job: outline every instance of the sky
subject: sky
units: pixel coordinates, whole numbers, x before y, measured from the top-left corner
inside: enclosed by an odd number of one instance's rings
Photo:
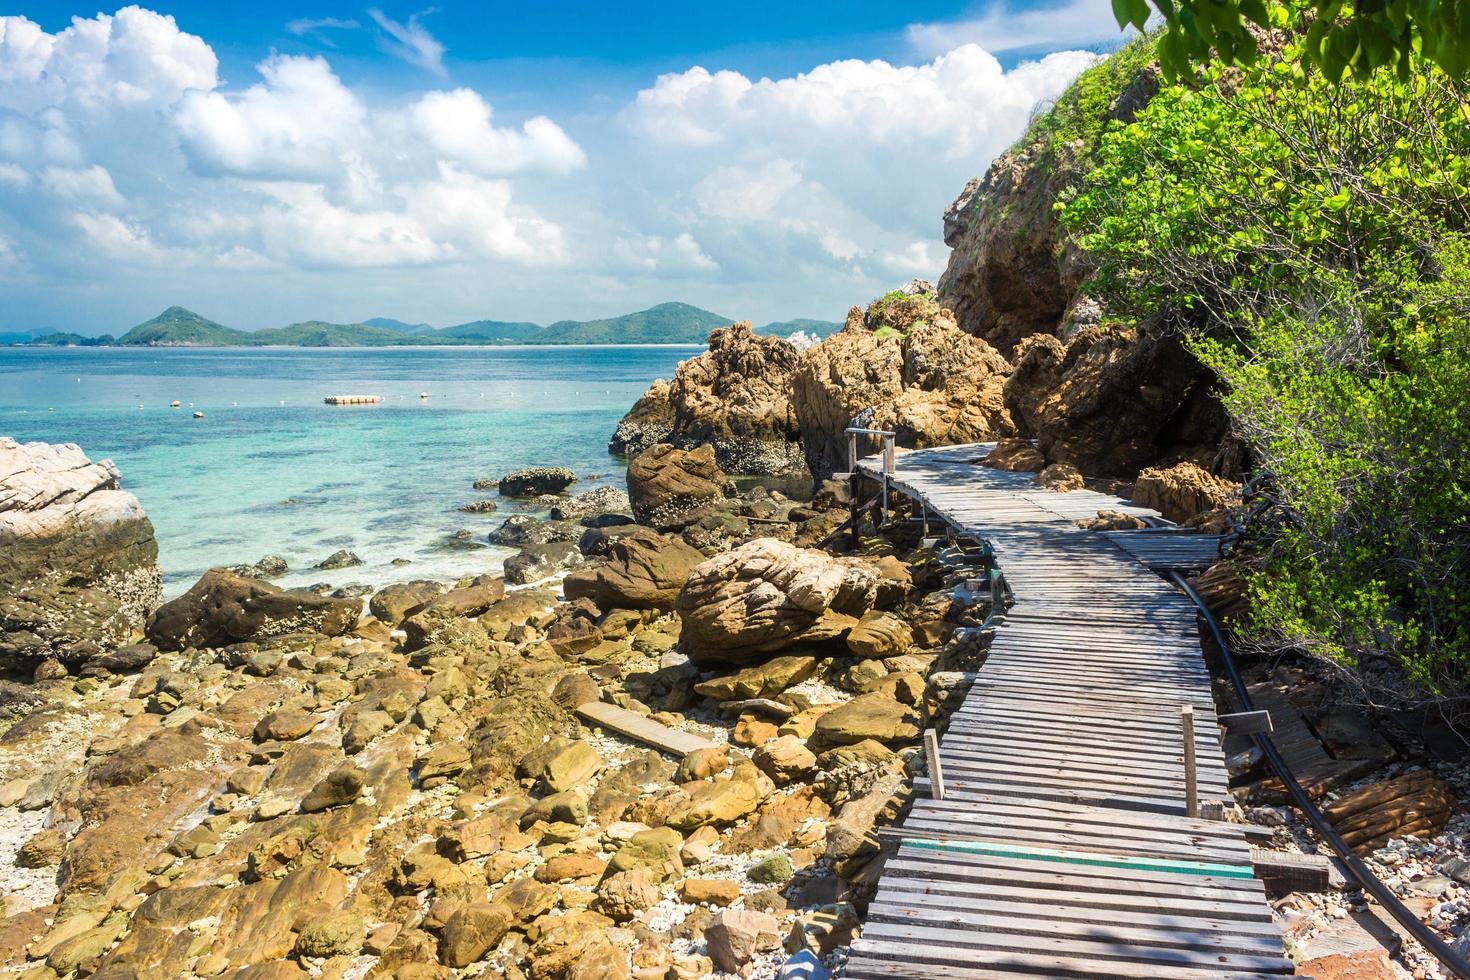
[[[936,280],[946,264],[942,210],[1022,132],[1029,117],[1120,38],[1108,0],[1014,0],[1010,3],[881,2],[452,4],[431,7],[269,0],[248,4],[174,2],[98,10],[73,0],[0,16],[0,331],[120,332],[175,303],[243,330],[317,318],[348,323],[380,315],[441,326],[480,318],[544,322],[615,315],[675,299],[758,323],[802,317],[841,320],[847,308],[917,276]]]

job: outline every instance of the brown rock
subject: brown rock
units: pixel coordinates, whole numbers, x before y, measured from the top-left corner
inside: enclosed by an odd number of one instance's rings
[[[366,773],[356,766],[348,763],[336,769],[318,782],[301,802],[301,810],[306,813],[318,812],[353,802],[360,796],[366,779]]]
[[[853,618],[869,610],[876,597],[878,578],[869,566],[855,560],[834,558],[816,550],[802,549],[771,538],[759,538],[698,565],[680,593],[676,606],[682,621],[681,642],[696,664],[744,663],[808,639],[833,639],[853,624]]]
[[[766,742],[754,753],[753,760],[758,768],[765,773],[780,787],[809,775],[816,770],[816,757],[795,735],[784,735]]]
[[[571,743],[548,758],[539,775],[547,787],[557,793],[572,789],[582,785],[602,769],[603,760],[588,742],[578,740]]]
[[[993,451],[989,453],[983,461],[983,465],[993,468],[1012,472],[1039,471],[1046,465],[1044,457],[1029,440],[1017,438],[1001,439]]]
[[[917,739],[919,734],[919,717],[912,707],[902,704],[880,693],[861,695],[820,717],[817,721],[813,738],[824,746],[849,745],[869,739],[885,743],[907,742]]]
[[[754,811],[773,788],[764,774],[758,779],[742,778],[738,775],[701,785],[690,794],[690,801],[669,814],[667,822],[670,827],[688,831],[706,825],[727,825]]]
[[[685,449],[711,444],[718,464],[726,472],[754,475],[776,475],[803,471],[801,432],[789,399],[791,377],[800,356],[795,348],[782,339],[756,335],[747,321],[711,332],[708,352],[679,363],[672,384],[657,380],[619,425],[610,449],[631,454],[661,441]]]
[[[814,676],[820,665],[818,657],[789,655],[774,658],[761,664],[746,668],[734,674],[715,678],[694,684],[696,694],[722,701],[732,701],[775,697],[779,693]]]
[[[625,922],[635,918],[658,902],[659,890],[651,874],[644,868],[611,874],[599,884],[593,908],[617,922]]]
[[[880,659],[901,655],[907,652],[912,642],[912,628],[904,621],[889,613],[870,611],[863,616],[847,636],[847,648],[856,656],[867,659]]]
[[[1037,438],[1040,451],[1048,461],[1070,463],[1090,475],[1126,477],[1160,459],[1213,455],[1227,431],[1227,419],[1208,383],[1208,373],[1184,347],[1175,332],[1155,321],[1146,321],[1135,331],[1086,328],[1066,345],[1053,336],[1035,335],[1018,347],[1016,368],[1005,386],[1005,401],[1023,434]]]
[[[534,876],[539,882],[550,883],[578,879],[601,877],[607,870],[609,865],[594,854],[574,853],[560,855],[552,858],[536,870]]]
[[[405,612],[402,626],[407,636],[406,647],[411,650],[418,649],[427,644],[435,632],[452,620],[480,615],[505,596],[505,582],[500,576],[482,575],[473,580],[470,585],[435,596]]]
[[[457,968],[467,967],[481,959],[498,944],[513,923],[512,915],[505,905],[480,903],[467,906],[454,913],[446,923],[440,947],[440,956],[445,964]]]
[[[161,650],[180,650],[186,647],[220,647],[243,641],[256,641],[290,633],[316,632],[335,637],[351,630],[359,620],[361,600],[328,598],[305,592],[286,591],[268,583],[236,575],[222,569],[210,569],[184,595],[161,606],[149,618],[146,629],[149,641]]]
[[[1052,463],[1040,471],[1032,481],[1038,486],[1056,492],[1067,492],[1084,488],[1085,482],[1082,473],[1074,466],[1068,463]]]
[[[303,711],[288,709],[282,709],[266,715],[255,727],[253,734],[256,741],[291,741],[302,737],[311,732],[320,721],[319,717]]]
[[[620,872],[645,868],[656,881],[664,881],[679,874],[682,870],[680,851],[684,838],[673,827],[660,827],[636,833],[615,853],[608,865],[609,872]]]
[[[1011,365],[984,341],[960,331],[948,310],[940,310],[929,319],[910,324],[905,332],[884,336],[875,333],[861,309],[853,307],[845,328],[804,353],[793,378],[792,401],[804,440],[808,470],[818,482],[848,468],[846,428],[854,416],[872,408],[871,427],[896,432],[899,446],[914,448],[983,441],[1014,434],[1003,399],[1004,384]]]
[[[673,610],[678,593],[694,568],[705,560],[704,555],[680,539],[666,537],[650,530],[640,529],[619,537],[610,545],[608,561],[597,569],[593,597],[600,608]]]
[[[1404,975],[1394,964],[1384,948],[1372,948],[1349,953],[1341,953],[1318,957],[1301,962],[1297,967],[1294,975],[1322,980],[1397,980]]]
[[[680,529],[697,520],[705,509],[725,496],[726,476],[716,463],[713,449],[708,444],[686,451],[663,443],[641,453],[630,463],[627,474],[628,494],[638,523],[662,530]]]
[[[744,977],[750,976],[752,959],[759,953],[779,948],[781,944],[779,921],[768,913],[726,909],[717,914],[705,931],[707,947],[716,969]]]
[[[1140,472],[1135,482],[1133,497],[1135,503],[1157,510],[1166,518],[1177,523],[1183,523],[1209,511],[1238,504],[1240,500],[1240,485],[1216,476],[1194,463],[1185,462],[1166,468],[1149,468]]]
[[[692,904],[707,904],[717,906],[729,906],[740,898],[741,890],[738,881],[723,879],[687,879],[679,884],[679,894],[682,901]]]

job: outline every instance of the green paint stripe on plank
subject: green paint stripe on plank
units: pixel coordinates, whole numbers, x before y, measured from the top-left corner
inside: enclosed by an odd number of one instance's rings
[[[980,841],[945,841],[916,838],[906,838],[903,843],[908,846],[923,850],[977,854],[986,856],[1137,870],[1166,872],[1205,876],[1249,879],[1254,877],[1253,869],[1248,865],[1233,865],[1205,862],[1193,862],[1159,858],[1132,857],[1086,852],[1054,850],[1016,845],[1003,845]]]

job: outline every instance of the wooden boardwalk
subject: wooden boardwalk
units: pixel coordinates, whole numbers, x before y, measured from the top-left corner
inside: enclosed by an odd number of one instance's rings
[[[1056,493],[1034,487],[1031,473],[1009,473],[980,466],[989,444],[902,453],[889,485],[920,501],[955,530],[989,542],[1014,604],[992,615],[997,626],[987,660],[939,745],[945,799],[931,799],[926,782],[903,825],[844,975],[854,979],[994,976],[1219,978],[1291,974],[1241,826],[1186,816],[1181,708],[1193,708],[1199,801],[1229,801],[1227,779],[1193,605],[1153,571],[1199,567],[1213,559],[1215,540],[1165,531],[1089,532],[1074,523],[1108,509],[1153,518],[1157,514],[1112,496],[1086,491]],[[881,460],[860,462],[864,475],[880,479]]]

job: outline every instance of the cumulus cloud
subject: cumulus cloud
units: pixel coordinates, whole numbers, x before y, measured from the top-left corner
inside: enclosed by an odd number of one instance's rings
[[[370,9],[369,14],[385,34],[382,46],[388,53],[437,75],[444,76],[443,56],[445,48],[419,21],[420,14],[411,15],[406,23],[399,23],[389,18],[377,9]]]
[[[349,91],[322,58],[275,56],[257,66],[264,81],[233,97],[221,92],[191,92],[182,99],[173,119],[190,164],[203,174],[289,179],[326,179],[341,170],[343,150],[365,141],[367,108]]]
[[[174,270],[192,265],[240,269],[297,266],[324,269],[499,262],[520,266],[554,265],[567,259],[566,240],[559,225],[520,201],[509,176],[522,174],[565,175],[588,162],[580,146],[545,115],[513,125],[495,126],[492,106],[469,88],[421,93],[406,101],[377,102],[348,86],[322,57],[274,55],[257,65],[258,81],[238,90],[220,86],[214,53],[200,38],[181,33],[173,20],[132,6],[49,34],[23,17],[0,17],[0,194],[15,194],[5,211],[32,230],[37,248],[65,256],[67,236],[100,255]],[[302,22],[302,31],[334,25]],[[37,185],[44,195],[23,193]]]
[[[793,268],[820,268],[869,279],[876,287],[897,275],[938,275],[946,253],[937,238],[942,209],[966,181],[1020,133],[1037,101],[1054,96],[1097,56],[1084,52],[1059,53],[1005,70],[992,53],[969,43],[916,66],[852,60],[834,62],[791,77],[752,79],[735,72],[696,68],[663,75],[638,94],[623,116],[635,133],[677,160],[688,181],[676,214],[719,256],[724,242],[765,258],[764,273],[778,276]],[[762,266],[748,263],[747,274],[758,275]]]
[[[34,23],[20,16],[0,17],[0,107],[32,113],[48,106],[63,106],[95,112],[132,107],[169,105],[189,89],[211,89],[217,84],[217,59],[212,49],[199,37],[180,31],[173,17],[129,5],[113,15],[99,14],[91,19],[74,18],[70,26],[51,36]]]
[[[566,174],[586,166],[586,153],[558,126],[544,115],[528,119],[519,130],[495,127],[491,123],[492,109],[477,92],[465,87],[453,90],[428,93],[410,107],[407,114],[411,133],[442,159],[454,161],[482,175],[506,174],[534,168],[557,174]]]

